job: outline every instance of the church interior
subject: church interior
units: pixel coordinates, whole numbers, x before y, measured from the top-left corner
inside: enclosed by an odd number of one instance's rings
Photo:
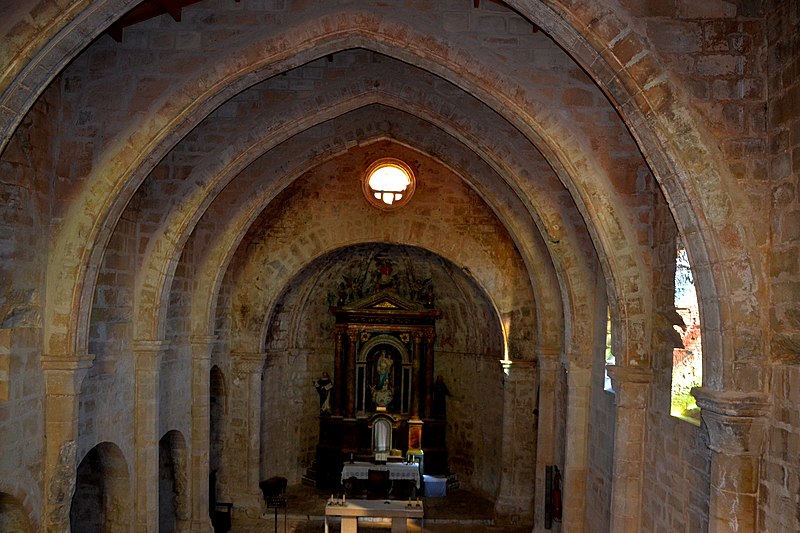
[[[458,515],[476,510],[458,502],[465,493],[485,503],[485,530],[608,533],[797,533],[800,518],[800,2],[788,0],[17,0],[0,6],[0,532],[267,532],[299,490],[317,501],[320,518],[295,531],[322,531],[327,499],[421,501],[433,532],[438,508],[459,532]]]

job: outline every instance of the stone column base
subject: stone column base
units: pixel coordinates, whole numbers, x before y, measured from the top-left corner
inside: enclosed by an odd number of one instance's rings
[[[502,497],[497,499],[494,508],[495,519],[498,524],[509,525],[520,525],[532,522],[533,518],[533,514],[531,511],[531,500],[530,496],[520,498],[510,497]]]
[[[213,527],[209,516],[204,518],[196,518],[191,521],[190,530],[191,533],[213,533]]]
[[[244,517],[250,520],[255,519],[261,519],[266,511],[265,503],[263,499],[263,494],[259,493],[238,494],[233,497],[233,519],[234,523],[238,518]]]

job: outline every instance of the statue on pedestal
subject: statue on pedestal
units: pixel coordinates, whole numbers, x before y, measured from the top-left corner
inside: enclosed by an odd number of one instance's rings
[[[320,414],[329,414],[331,410],[330,401],[331,390],[333,389],[333,384],[329,377],[328,372],[323,372],[321,378],[315,381],[314,385],[319,396],[320,406]]]

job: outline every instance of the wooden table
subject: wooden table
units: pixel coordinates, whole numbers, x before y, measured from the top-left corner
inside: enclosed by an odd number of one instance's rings
[[[417,518],[422,519],[424,528],[424,518],[423,505],[421,501],[411,501],[411,506],[407,500],[376,500],[348,499],[345,505],[326,505],[325,512],[325,533],[329,533],[328,517],[341,517],[341,533],[356,533],[358,526],[358,517],[377,517],[392,518],[391,533],[405,533],[407,529],[407,520]]]

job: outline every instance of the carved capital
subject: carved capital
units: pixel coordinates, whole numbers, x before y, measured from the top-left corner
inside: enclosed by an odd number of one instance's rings
[[[522,360],[507,361],[501,360],[500,362],[504,369],[506,368],[506,361],[508,365],[509,372],[506,372],[505,382],[523,383],[535,380],[536,375],[537,365],[534,361]]]
[[[550,365],[560,365],[560,355],[561,351],[559,347],[548,345],[536,345],[535,350],[536,358],[539,362],[539,366],[542,368],[548,367]]]
[[[137,339],[133,341],[133,350],[135,354],[158,353],[162,352],[169,346],[169,342],[164,340]]]
[[[91,354],[55,354],[51,355],[43,354],[40,359],[43,371],[46,373],[55,371],[60,372],[70,371],[75,372],[89,369],[94,362],[95,356]]]
[[[255,352],[233,352],[231,355],[232,366],[235,373],[242,374],[260,374],[263,369],[266,354]]]
[[[577,364],[570,364],[565,367],[567,375],[568,386],[570,389],[580,387],[589,387],[591,382],[591,369]]]
[[[192,336],[190,341],[193,363],[206,364],[210,362],[211,358],[213,342],[215,341],[215,336]]]
[[[217,339],[217,335],[192,335],[189,339],[190,344],[194,347],[209,347]]]
[[[81,384],[93,364],[95,356],[88,354],[64,354],[46,355],[42,354],[41,363],[45,380],[46,392],[48,396],[58,396],[77,395],[80,390]]]
[[[626,383],[646,383],[648,384],[652,382],[653,376],[651,369],[633,366],[611,365],[607,365],[606,368],[613,384],[623,385]]]
[[[161,362],[161,358],[164,352],[169,345],[168,341],[160,340],[134,340],[133,347],[135,370],[138,372],[156,372],[160,366]]]
[[[644,409],[647,405],[649,389],[652,382],[653,376],[652,372],[649,368],[614,365],[607,365],[607,370],[612,382],[612,387],[616,395],[616,402],[618,407],[625,408]]]
[[[558,373],[562,371],[563,366],[560,360],[556,359],[552,359],[548,358],[541,358],[537,360],[538,369],[540,376],[552,376],[551,380],[556,378],[555,377]]]
[[[765,394],[759,393],[750,393],[717,391],[703,387],[692,388],[692,393],[701,409],[701,417],[709,436],[709,448],[714,451],[731,455],[757,455],[761,452],[767,428],[767,418],[769,407]]]

